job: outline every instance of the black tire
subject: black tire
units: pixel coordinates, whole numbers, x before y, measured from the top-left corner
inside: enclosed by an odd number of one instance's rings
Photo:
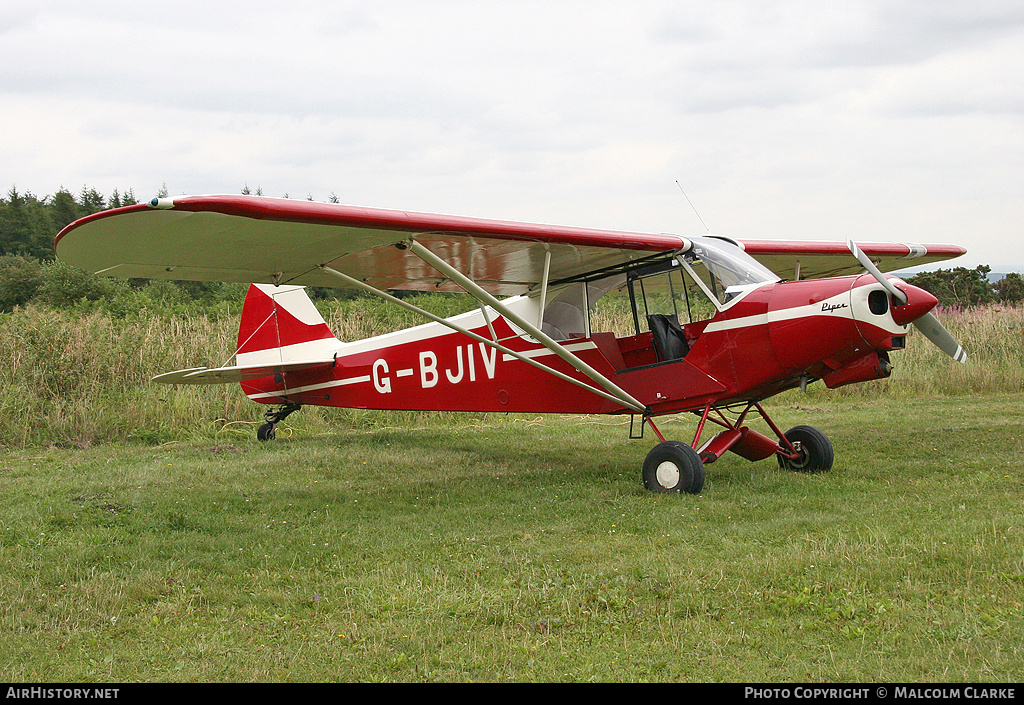
[[[263,441],[273,440],[276,436],[276,424],[272,423],[265,423],[258,428],[257,435],[258,440]]]
[[[798,447],[801,457],[795,461],[780,454],[777,456],[780,467],[787,470],[803,472],[825,472],[832,468],[834,457],[834,452],[832,443],[826,434],[815,427],[800,424],[785,433],[786,439]]]
[[[666,441],[655,446],[647,456],[644,462],[642,474],[645,487],[651,491],[663,493],[682,492],[693,494],[698,494],[702,491],[705,480],[705,471],[703,463],[696,451],[687,444],[676,441]]]

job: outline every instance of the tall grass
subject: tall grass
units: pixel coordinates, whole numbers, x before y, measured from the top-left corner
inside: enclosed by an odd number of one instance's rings
[[[154,384],[151,379],[160,373],[190,367],[228,364],[236,347],[238,318],[218,310],[203,313],[179,306],[158,311],[142,308],[129,313],[124,307],[81,305],[58,309],[43,304],[31,304],[0,316],[0,428],[0,446],[21,447],[36,445],[79,446],[121,441],[160,443],[196,435],[230,437],[238,433],[253,434],[265,408],[251,403],[235,385],[186,386]],[[322,314],[341,340],[355,340],[422,323],[413,313],[374,298],[319,302]],[[390,415],[354,410],[341,411],[310,408],[291,421],[306,429],[321,429],[328,421],[355,424]],[[413,297],[413,303],[445,317],[475,306],[468,296],[435,294]],[[398,414],[406,422],[410,414]]]
[[[34,304],[0,316],[0,445],[11,447],[39,445],[83,445],[128,440],[159,443],[194,435],[252,433],[264,409],[249,402],[234,384],[199,387],[153,385],[150,378],[163,372],[193,366],[218,366],[229,360],[235,348],[237,317],[185,311],[162,315],[145,309],[135,312],[57,309]],[[892,354],[895,371],[890,379],[831,390],[812,384],[812,395],[865,398],[881,395],[952,395],[1024,391],[1024,308],[995,305],[973,309],[936,311],[939,318],[962,343],[970,358],[965,366],[951,361],[915,331],[908,338],[907,349]],[[341,340],[355,340],[423,322],[416,315],[376,299],[354,299],[319,303],[325,318]],[[334,423],[359,424],[378,418],[373,412],[309,409],[289,420],[306,428]],[[417,296],[414,302],[440,315],[452,315],[476,306],[467,296],[435,295]],[[599,311],[595,331],[605,327],[628,329],[633,322],[622,323],[622,311]]]
[[[889,354],[894,368],[891,378],[832,390],[815,389],[815,394],[829,393],[842,396],[869,397],[884,394],[956,396],[962,394],[982,394],[1024,391],[1024,306],[992,305],[968,308],[937,308],[933,313],[960,343],[968,355],[966,364],[954,362],[914,328],[907,337],[907,349]]]
[[[11,446],[38,444],[89,445],[93,443],[133,439],[155,442],[170,439],[183,429],[194,431],[221,420],[251,416],[250,404],[233,387],[169,387],[152,385],[151,378],[161,372],[194,365],[219,365],[234,348],[236,322],[231,319],[214,320],[206,316],[147,316],[144,311],[130,318],[118,318],[100,310],[84,314],[34,305],[0,316],[0,412],[4,421],[0,428],[0,444]]]

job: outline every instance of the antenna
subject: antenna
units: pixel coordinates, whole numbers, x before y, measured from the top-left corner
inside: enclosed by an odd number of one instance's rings
[[[710,229],[706,225],[701,217],[699,213],[683,189],[678,180],[675,182],[698,218],[704,227],[706,232],[710,233]]]

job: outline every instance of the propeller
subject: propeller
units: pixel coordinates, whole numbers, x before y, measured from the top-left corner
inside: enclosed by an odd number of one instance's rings
[[[913,320],[913,325],[927,338],[946,354],[960,363],[966,363],[967,355],[956,339],[949,333],[933,314],[927,312]],[[867,256],[851,239],[847,239],[847,245],[853,255],[861,264],[901,305],[907,303],[909,299],[905,292],[897,288],[891,280],[884,276],[871,260]]]

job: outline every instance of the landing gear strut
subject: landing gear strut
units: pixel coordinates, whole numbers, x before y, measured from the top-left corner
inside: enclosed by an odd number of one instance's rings
[[[286,404],[276,410],[268,410],[265,414],[265,423],[258,428],[257,435],[258,440],[262,441],[273,440],[276,435],[276,428],[277,424],[284,420],[287,416],[301,408],[301,404],[295,403]]]
[[[756,402],[749,402],[735,420],[728,419],[721,408],[708,405],[704,408],[692,444],[666,440],[648,416],[643,421],[650,425],[661,441],[650,452],[644,462],[642,476],[646,489],[657,492],[681,492],[697,494],[702,491],[705,480],[704,465],[714,462],[729,450],[751,461],[762,460],[775,455],[782,469],[806,472],[824,472],[832,467],[834,456],[832,443],[825,433],[811,426],[799,425],[783,433]],[[774,433],[778,440],[757,432],[743,424],[750,411],[756,411]],[[704,426],[709,420],[725,429],[701,446],[700,441]]]

